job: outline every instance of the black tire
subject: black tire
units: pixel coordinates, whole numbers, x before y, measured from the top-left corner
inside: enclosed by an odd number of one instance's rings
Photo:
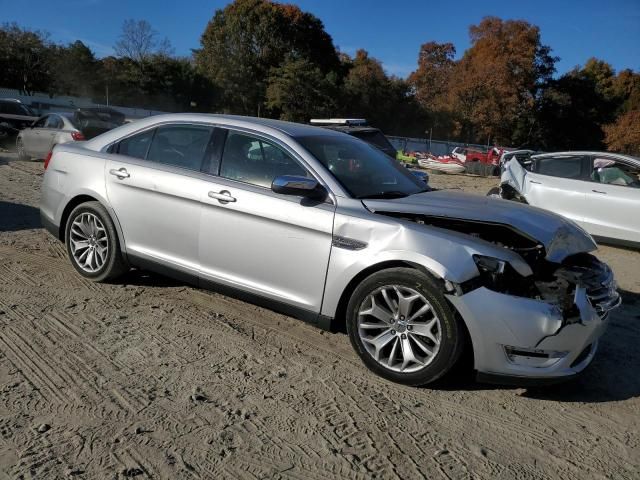
[[[500,187],[494,187],[490,189],[486,195],[486,196],[491,197],[501,197],[500,191]]]
[[[384,378],[400,384],[415,386],[425,385],[434,382],[446,374],[457,362],[464,348],[465,342],[464,327],[448,303],[434,279],[421,271],[415,269],[398,267],[384,270],[373,274],[361,282],[353,293],[347,307],[346,326],[352,345],[364,363],[370,370]],[[395,371],[381,364],[368,352],[358,331],[358,321],[360,308],[369,295],[377,289],[389,285],[396,285],[413,289],[422,295],[431,305],[433,311],[440,321],[440,347],[430,363],[416,371],[408,373]]]
[[[17,138],[16,141],[17,158],[21,161],[30,160],[30,158],[24,151],[22,140],[19,138]]]
[[[83,276],[97,282],[103,282],[112,280],[129,270],[129,266],[123,256],[120,247],[116,230],[110,216],[105,207],[96,201],[91,201],[79,205],[73,209],[68,218],[65,227],[65,242],[68,255],[71,262],[75,269]],[[89,272],[81,267],[73,254],[71,244],[71,228],[74,220],[84,213],[89,213],[95,215],[100,221],[104,227],[108,241],[108,247],[104,263],[99,269],[94,272]]]

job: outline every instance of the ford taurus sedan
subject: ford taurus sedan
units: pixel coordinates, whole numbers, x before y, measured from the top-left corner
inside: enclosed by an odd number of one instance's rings
[[[447,191],[427,191],[426,185],[375,147],[346,134],[312,126],[246,117],[186,114],[153,117],[120,127],[84,143],[57,145],[45,164],[41,217],[49,232],[65,242],[70,260],[79,274],[96,281],[111,281],[131,267],[154,270],[261,304],[326,328],[346,329],[356,353],[372,371],[390,380],[410,385],[429,384],[451,370],[465,348],[472,350],[473,364],[481,379],[523,383],[556,381],[579,373],[592,361],[609,313],[620,302],[611,269],[588,253],[596,248],[591,236],[571,221],[551,213],[514,202]]]

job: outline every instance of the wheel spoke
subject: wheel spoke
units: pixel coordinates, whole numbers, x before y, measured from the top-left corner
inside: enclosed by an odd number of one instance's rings
[[[409,336],[416,345],[429,357],[433,356],[433,350],[431,349],[420,340],[417,336],[413,335],[410,334]]]
[[[409,323],[413,322],[414,320],[420,317],[426,313],[431,310],[431,308],[430,304],[426,303],[424,305],[413,314],[411,316],[408,320]]]
[[[402,352],[403,360],[401,368],[401,372],[403,370],[412,363],[416,363],[419,365],[424,365],[424,363],[415,356],[410,342],[409,337],[406,336],[400,340]]]
[[[379,323],[361,323],[359,324],[359,328],[366,329],[383,329],[389,328],[388,324],[386,323],[381,322]]]
[[[391,352],[387,360],[387,365],[388,367],[392,367],[397,351],[399,343],[399,338],[396,336]]]
[[[412,334],[419,335],[425,337],[431,340],[434,344],[439,343],[436,337],[433,333],[433,327],[436,325],[437,319],[435,318],[426,323],[414,323],[412,326]]]
[[[384,299],[390,311],[394,314],[397,312],[398,308],[397,304],[390,298],[388,293],[388,289],[384,288],[381,292]]]
[[[391,329],[387,329],[372,339],[362,339],[373,346],[375,350],[374,354],[374,358],[379,361],[380,359],[380,351],[390,342],[397,337],[392,333]]]
[[[412,305],[414,301],[421,297],[421,296],[417,293],[406,296],[405,297],[402,293],[396,286],[395,290],[398,297],[398,305],[399,315],[404,317],[408,317]]]
[[[368,315],[372,316],[381,321],[388,324],[390,318],[394,315],[385,309],[377,304],[374,296],[370,296],[371,303],[371,307],[366,310],[362,310],[358,313],[361,315]]]

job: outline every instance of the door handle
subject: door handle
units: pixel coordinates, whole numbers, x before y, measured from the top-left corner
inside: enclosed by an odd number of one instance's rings
[[[593,191],[592,189],[592,192],[600,194],[605,194],[606,196],[607,192],[603,191],[599,191],[594,189]]]
[[[528,181],[532,184],[542,184],[542,182],[531,180]]]
[[[119,169],[111,169],[109,172],[110,174],[115,176],[119,178],[120,179],[128,178],[131,176],[130,175],[125,168],[121,168]]]
[[[221,204],[226,204],[230,202],[236,202],[236,198],[232,197],[229,191],[225,190],[222,190],[219,192],[208,191],[208,196],[213,199],[217,199]]]

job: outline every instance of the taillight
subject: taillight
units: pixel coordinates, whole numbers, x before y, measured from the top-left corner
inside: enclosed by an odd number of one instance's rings
[[[80,132],[72,132],[71,135],[74,141],[81,141],[85,140],[85,139],[84,135]]]
[[[44,169],[46,170],[52,157],[53,151],[53,150],[49,152],[44,161]]]

